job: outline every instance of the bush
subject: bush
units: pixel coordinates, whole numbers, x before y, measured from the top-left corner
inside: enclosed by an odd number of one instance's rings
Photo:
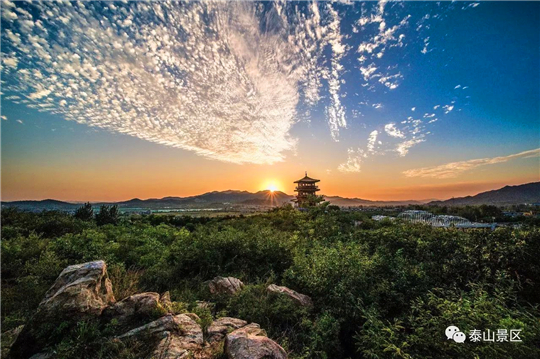
[[[102,205],[99,212],[95,216],[96,224],[99,226],[107,225],[108,224],[117,225],[119,221],[119,211],[117,205],[110,206]]]
[[[59,212],[28,213],[10,209],[2,210],[2,330],[8,330],[24,323],[35,310],[46,291],[67,265],[101,259],[107,262],[116,298],[121,299],[140,291],[171,292],[175,314],[190,309],[198,314],[205,329],[215,316],[227,315],[258,323],[295,358],[416,357],[449,357],[531,358],[540,356],[539,320],[540,276],[540,229],[525,225],[520,229],[498,229],[494,231],[442,229],[396,222],[381,223],[368,220],[364,214],[339,211],[324,204],[303,212],[285,207],[246,217],[196,218],[181,216],[159,216],[131,217],[119,222],[117,209],[112,211],[114,220],[96,220],[99,225]],[[125,358],[145,356],[143,348],[135,342],[128,345],[108,339],[115,328],[90,322],[69,330],[59,323],[49,334],[59,331],[50,346],[61,357]],[[444,338],[444,330],[450,323],[464,329],[522,329],[523,342],[514,345],[483,343],[476,345],[453,345]],[[247,285],[235,296],[211,296],[204,282],[218,275],[238,277]],[[314,308],[301,308],[285,296],[268,293],[265,286],[274,282],[311,296],[314,302]],[[194,309],[198,300],[215,302],[209,309]],[[107,206],[101,217],[111,217],[111,211]],[[490,208],[484,208],[482,214],[490,213]]]

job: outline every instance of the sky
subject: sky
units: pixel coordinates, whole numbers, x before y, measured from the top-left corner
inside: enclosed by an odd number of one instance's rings
[[[1,51],[2,55],[1,132],[2,200],[43,199],[105,201],[194,195],[216,190],[261,190],[274,187],[292,195],[295,181],[305,174],[320,180],[321,194],[377,200],[444,199],[540,180],[540,2],[532,2],[178,2],[54,2],[34,3],[1,1]]]

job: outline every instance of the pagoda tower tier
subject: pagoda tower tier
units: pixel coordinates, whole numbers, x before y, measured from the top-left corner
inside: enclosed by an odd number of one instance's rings
[[[309,195],[316,195],[316,192],[320,190],[316,183],[321,181],[320,180],[311,178],[307,176],[307,172],[306,170],[305,177],[299,180],[295,181],[296,185],[295,192],[298,192],[295,201],[299,207],[303,207],[307,200]]]

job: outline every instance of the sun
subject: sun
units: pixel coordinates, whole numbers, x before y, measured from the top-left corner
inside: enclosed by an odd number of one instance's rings
[[[267,189],[272,193],[273,193],[278,190],[277,186],[273,184],[270,184]]]

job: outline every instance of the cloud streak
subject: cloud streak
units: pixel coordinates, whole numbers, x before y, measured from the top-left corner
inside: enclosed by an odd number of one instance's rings
[[[331,48],[332,56],[326,69],[330,99],[327,118],[333,139],[337,140],[340,128],[346,128],[345,111],[340,99],[341,61],[347,49],[342,43],[339,14],[328,4],[322,13],[315,2],[302,12],[296,7],[277,2],[265,8],[254,3],[195,2],[191,3],[159,2],[100,3],[96,2],[15,4],[4,0],[2,15],[7,27],[2,33],[2,61],[6,92],[24,96],[13,101],[44,111],[60,114],[69,120],[169,146],[185,149],[209,158],[236,163],[272,164],[283,160],[287,152],[295,149],[297,140],[290,135],[290,129],[297,121],[297,106],[302,98],[310,106],[320,101],[322,55],[324,48]]]
[[[450,163],[438,166],[415,169],[404,171],[403,174],[407,177],[419,177],[445,179],[446,178],[454,178],[467,171],[483,166],[507,162],[515,159],[522,158],[540,157],[540,148],[539,148],[510,155],[490,158],[475,159],[464,161]]]

